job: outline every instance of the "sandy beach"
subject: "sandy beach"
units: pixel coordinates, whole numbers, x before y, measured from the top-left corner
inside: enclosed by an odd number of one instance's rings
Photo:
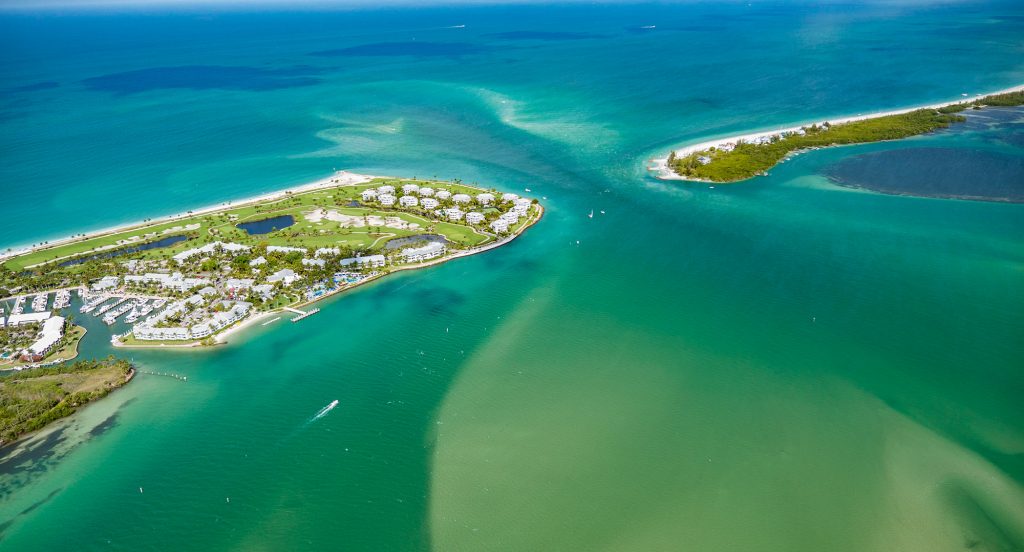
[[[980,97],[1020,91],[1024,90],[1024,84],[1013,87],[986,93],[979,93],[972,96],[962,96],[956,100],[934,104],[922,105],[866,114],[823,119],[767,130],[762,130],[740,135],[731,135],[684,146],[673,150],[677,157],[682,157],[714,147],[741,141],[752,141],[762,137],[775,135],[785,132],[791,132],[815,124],[820,125],[826,122],[833,124],[840,124],[911,112],[921,109],[937,109],[948,106],[973,101]],[[653,158],[648,161],[647,170],[653,173],[657,179],[670,180],[702,181],[697,179],[687,178],[677,174],[668,167],[668,160],[667,155],[665,157]]]
[[[152,219],[147,222],[140,221],[102,229],[80,236],[52,240],[44,245],[12,247],[10,252],[0,253],[0,263],[6,259],[38,250],[49,249],[69,243],[91,239],[109,234],[122,232],[145,226],[150,226],[232,208],[242,207],[252,203],[278,199],[282,198],[289,194],[305,192],[345,185],[357,185],[379,178],[395,178],[383,176],[359,174],[341,170],[328,177],[309,183],[243,199],[223,202],[217,205],[204,207],[185,212]]]

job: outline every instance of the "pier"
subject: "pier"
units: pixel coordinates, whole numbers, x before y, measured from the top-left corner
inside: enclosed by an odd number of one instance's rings
[[[299,315],[291,319],[291,322],[297,322],[320,311],[320,308],[314,308],[307,311],[302,311],[302,310],[290,307],[284,307],[284,311],[285,310],[298,314]]]

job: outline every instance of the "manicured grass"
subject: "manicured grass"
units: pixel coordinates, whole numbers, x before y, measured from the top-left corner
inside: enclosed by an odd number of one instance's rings
[[[168,258],[179,252],[218,240],[255,245],[260,243],[306,247],[344,246],[354,249],[377,250],[387,241],[380,239],[383,233],[389,239],[424,233],[431,227],[451,241],[464,246],[475,246],[488,242],[491,238],[465,225],[434,221],[419,213],[391,209],[348,207],[352,200],[358,201],[363,190],[385,184],[393,185],[400,191],[401,186],[409,183],[473,195],[483,190],[455,183],[404,179],[376,179],[369,183],[353,186],[343,186],[287,195],[276,200],[240,206],[228,206],[216,212],[185,217],[174,221],[139,227],[32,252],[9,259],[2,265],[15,272],[44,263],[95,253],[97,249],[112,246],[109,250],[150,242],[172,235],[185,234],[189,239],[170,246],[141,252],[135,255],[144,259]],[[317,222],[307,221],[305,215],[318,207],[353,216],[398,217],[404,221],[419,224],[419,229],[380,227],[380,233],[375,235],[366,227],[343,228],[338,222],[323,220]],[[296,220],[294,225],[262,235],[251,235],[235,226],[240,223],[255,221],[289,214]],[[199,226],[186,232],[185,226]]]

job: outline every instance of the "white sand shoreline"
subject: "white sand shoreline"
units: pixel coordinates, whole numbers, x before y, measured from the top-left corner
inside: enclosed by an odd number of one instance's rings
[[[339,186],[361,184],[377,178],[397,178],[393,177],[360,174],[342,170],[336,172],[330,176],[316,181],[256,196],[235,200],[226,201],[214,206],[208,206],[162,217],[153,218],[147,222],[141,221],[119,225],[98,230],[80,236],[57,239],[42,245],[28,246],[11,246],[11,252],[0,252],[0,262],[13,257],[39,250],[48,249],[67,244],[142,227],[155,225],[232,208],[237,208],[253,203],[283,198],[290,193],[298,193]]]
[[[971,102],[981,97],[1020,91],[1024,90],[1024,84],[1013,87],[986,93],[981,93],[971,97],[962,97],[956,100],[941,103],[916,106],[866,114],[818,120],[790,126],[758,131],[740,135],[731,135],[684,146],[670,151],[674,151],[677,157],[682,157],[690,154],[726,144],[741,141],[752,141],[762,137],[795,131],[815,124],[820,125],[825,122],[832,124],[839,124],[911,112],[921,109],[935,109],[967,102]],[[653,158],[648,161],[647,168],[657,178],[663,180],[678,180],[704,182],[703,180],[684,177],[669,169],[667,155],[663,157]]]

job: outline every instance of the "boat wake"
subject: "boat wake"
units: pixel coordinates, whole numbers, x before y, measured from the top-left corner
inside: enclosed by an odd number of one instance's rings
[[[338,400],[334,400],[323,408],[313,417],[308,422],[312,422],[317,420],[325,416],[338,405],[339,401]]]

